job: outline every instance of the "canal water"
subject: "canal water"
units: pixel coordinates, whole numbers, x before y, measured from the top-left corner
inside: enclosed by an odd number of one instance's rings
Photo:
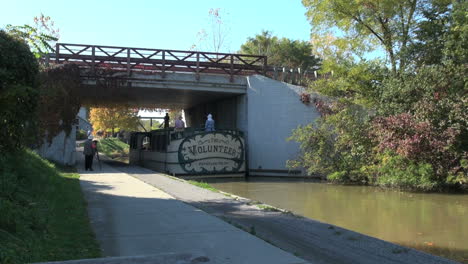
[[[250,178],[246,180],[228,179],[211,179],[205,180],[217,189],[285,209],[306,217],[332,224],[398,244],[414,248],[464,263],[468,263],[468,194],[432,194],[403,192],[392,190],[384,190],[375,187],[334,185],[306,180],[259,178]]]

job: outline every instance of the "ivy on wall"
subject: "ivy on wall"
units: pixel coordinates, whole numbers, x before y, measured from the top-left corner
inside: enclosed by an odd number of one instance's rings
[[[73,64],[63,64],[46,68],[40,73],[39,80],[40,93],[38,109],[40,138],[45,138],[50,142],[59,132],[64,131],[69,135],[78,112],[81,105],[79,91],[81,87],[80,74],[80,70],[78,66]]]

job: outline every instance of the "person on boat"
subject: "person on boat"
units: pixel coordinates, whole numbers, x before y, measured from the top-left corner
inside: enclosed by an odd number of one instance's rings
[[[207,119],[205,123],[205,131],[208,132],[215,131],[215,122],[212,118],[212,115],[210,114],[208,114]]]
[[[182,116],[178,116],[180,117],[175,121],[175,131],[180,132],[184,130],[185,126],[185,124],[183,120],[182,121]]]
[[[170,118],[168,113],[167,112],[164,118],[164,122],[159,126],[160,129],[163,125],[164,127],[164,129],[168,129],[169,127]]]

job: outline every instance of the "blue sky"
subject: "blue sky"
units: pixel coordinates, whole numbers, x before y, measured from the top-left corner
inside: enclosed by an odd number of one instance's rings
[[[33,17],[42,13],[52,17],[60,31],[60,42],[68,43],[91,44],[186,50],[197,42],[197,33],[202,29],[210,30],[208,12],[210,8],[221,8],[222,12],[227,14],[224,20],[229,29],[226,46],[222,51],[229,52],[235,52],[246,39],[264,30],[269,30],[279,37],[303,40],[309,40],[310,32],[310,25],[305,16],[306,9],[302,5],[300,0],[230,0],[174,0],[162,1],[158,0],[148,1],[140,0],[126,1],[88,0],[72,1],[44,0],[40,1],[0,0],[0,28],[8,24],[19,25],[27,23],[32,24]]]

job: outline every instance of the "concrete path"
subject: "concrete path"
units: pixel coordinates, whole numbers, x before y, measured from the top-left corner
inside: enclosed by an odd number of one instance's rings
[[[267,263],[271,264],[278,263],[308,263],[307,262],[267,243],[264,241],[194,207],[186,204],[176,199],[172,196],[125,173],[117,170],[103,163],[101,171],[95,163],[93,172],[84,172],[83,167],[82,154],[77,152],[81,186],[88,204],[88,213],[98,241],[101,246],[104,256],[135,256],[154,255],[153,263]],[[127,261],[115,257],[114,262],[101,260],[87,263],[123,263]],[[133,257],[132,262],[138,259]],[[142,260],[148,258],[138,257]]]

